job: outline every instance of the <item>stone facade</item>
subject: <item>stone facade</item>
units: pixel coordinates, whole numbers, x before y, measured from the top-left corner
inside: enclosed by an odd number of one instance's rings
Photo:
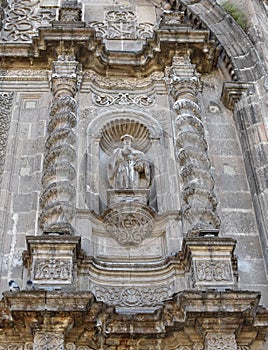
[[[62,0],[2,0],[1,4],[0,21],[1,88],[0,93],[0,204],[1,310],[0,349],[119,350],[256,350],[267,349],[268,314],[267,245],[268,232],[267,119],[268,110],[267,49],[267,5],[265,1],[249,0],[246,5],[237,0],[232,1],[247,17],[247,27],[244,31],[225,10],[223,1],[120,1]]]

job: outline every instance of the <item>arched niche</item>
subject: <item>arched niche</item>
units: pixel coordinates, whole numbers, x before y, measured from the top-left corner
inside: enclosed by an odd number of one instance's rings
[[[120,146],[122,136],[129,133],[133,138],[133,147],[139,151],[144,153],[147,160],[151,163],[152,175],[152,182],[150,188],[150,196],[148,204],[155,210],[157,210],[157,188],[161,186],[158,183],[161,172],[162,164],[159,163],[159,158],[155,156],[160,153],[160,150],[164,133],[159,123],[153,116],[146,113],[128,110],[115,111],[102,113],[97,117],[88,125],[87,138],[87,148],[86,183],[86,203],[88,208],[98,214],[102,214],[107,208],[108,203],[107,198],[107,190],[112,188],[108,180],[107,175],[107,167],[108,161],[114,149]]]

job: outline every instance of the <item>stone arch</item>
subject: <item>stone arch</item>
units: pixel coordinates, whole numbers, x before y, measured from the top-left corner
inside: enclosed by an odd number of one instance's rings
[[[198,19],[204,26],[210,30],[212,35],[218,42],[226,53],[232,65],[233,73],[231,75],[235,76],[237,80],[244,82],[251,82],[260,79],[265,73],[264,65],[256,49],[246,33],[242,29],[224,9],[213,0],[181,0],[177,2],[177,6],[181,5],[185,6],[192,15],[193,25],[195,19]]]

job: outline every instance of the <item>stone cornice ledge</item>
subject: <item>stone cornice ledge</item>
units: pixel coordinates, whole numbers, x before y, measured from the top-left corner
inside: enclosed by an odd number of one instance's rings
[[[222,90],[222,94],[221,97],[222,101],[226,108],[233,110],[236,103],[240,100],[243,95],[247,94],[251,89],[252,92],[253,84],[249,83],[239,82],[224,82]]]

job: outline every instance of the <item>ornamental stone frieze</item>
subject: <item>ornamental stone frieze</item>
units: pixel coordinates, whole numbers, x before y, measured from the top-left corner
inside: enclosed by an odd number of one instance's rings
[[[197,95],[200,88],[199,78],[195,70],[195,66],[190,63],[189,51],[174,57],[172,66],[166,72],[168,86],[172,97],[174,101],[173,108],[177,115],[174,121],[174,128],[180,177],[181,181],[182,209],[183,230],[186,235],[195,235],[204,230],[214,230],[219,228],[220,224],[220,220],[216,211],[217,201],[214,191],[214,180],[212,176],[210,162],[207,152],[207,146],[201,114],[201,110],[198,104]]]

